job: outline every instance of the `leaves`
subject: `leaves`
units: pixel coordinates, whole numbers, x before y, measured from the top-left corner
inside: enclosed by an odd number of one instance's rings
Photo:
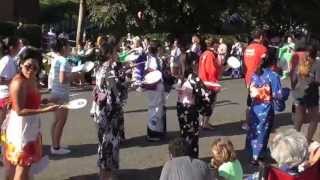
[[[238,31],[244,28],[247,31],[258,26],[268,26],[273,29],[281,31],[287,31],[296,26],[307,25],[313,28],[320,27],[318,19],[318,9],[320,9],[320,0],[303,1],[299,0],[198,0],[87,0],[87,7],[88,17],[91,25],[93,24],[112,33],[123,33],[130,32],[135,33],[158,32],[188,33],[197,32],[207,32],[222,33],[228,31],[228,25],[232,29]],[[43,14],[47,19],[59,19],[63,18],[63,14],[78,12],[74,8],[74,4],[78,3],[78,0],[41,0],[41,5],[42,9],[46,9]],[[140,12],[143,14],[143,19],[138,18],[137,13]],[[48,7],[52,7],[49,12]]]

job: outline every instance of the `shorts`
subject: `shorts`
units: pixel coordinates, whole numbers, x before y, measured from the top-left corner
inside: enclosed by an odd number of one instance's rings
[[[317,86],[313,84],[311,84],[308,86],[310,87],[305,90],[305,95],[303,97],[299,98],[295,98],[294,103],[296,105],[305,106],[306,108],[310,108],[319,106],[319,90]]]
[[[296,105],[305,106],[307,108],[311,108],[319,106],[319,96],[315,97],[307,97],[305,96],[302,98],[295,99],[294,104]]]
[[[55,103],[58,104],[64,104],[68,102],[69,102],[69,94],[67,93],[56,93],[52,92],[51,95],[50,100]]]

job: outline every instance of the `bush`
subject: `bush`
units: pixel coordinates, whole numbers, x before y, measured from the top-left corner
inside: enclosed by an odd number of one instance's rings
[[[39,25],[33,24],[25,24],[20,28],[18,29],[16,35],[19,37],[27,39],[30,43],[30,45],[37,47],[40,47],[41,41],[41,27]]]
[[[0,20],[0,36],[11,36],[15,35],[17,24],[18,23],[12,22],[1,22]]]
[[[36,47],[40,47],[41,37],[41,28],[39,25],[33,24],[23,24],[21,28],[20,26],[18,30],[17,28],[18,24],[14,22],[0,22],[0,36],[5,37],[12,36],[16,36],[20,38],[24,38],[28,40],[31,43],[29,44]]]

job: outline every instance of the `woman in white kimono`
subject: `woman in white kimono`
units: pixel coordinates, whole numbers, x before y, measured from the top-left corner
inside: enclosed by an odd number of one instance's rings
[[[165,94],[163,82],[162,78],[156,83],[152,84],[144,84],[143,86],[145,90],[146,94],[148,98],[148,114],[147,137],[147,141],[160,141],[165,136],[166,130],[166,123],[165,100]],[[156,71],[161,71],[161,64],[160,59],[157,55],[157,50],[158,46],[156,42],[151,42],[148,51],[146,66],[145,65],[146,74]],[[161,75],[162,77],[162,72]]]

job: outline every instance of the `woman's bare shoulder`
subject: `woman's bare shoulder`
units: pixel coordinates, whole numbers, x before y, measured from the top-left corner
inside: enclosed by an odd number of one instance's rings
[[[16,89],[22,87],[22,88],[25,87],[26,82],[25,84],[25,82],[19,74],[17,75],[11,80],[10,85],[10,89]]]

